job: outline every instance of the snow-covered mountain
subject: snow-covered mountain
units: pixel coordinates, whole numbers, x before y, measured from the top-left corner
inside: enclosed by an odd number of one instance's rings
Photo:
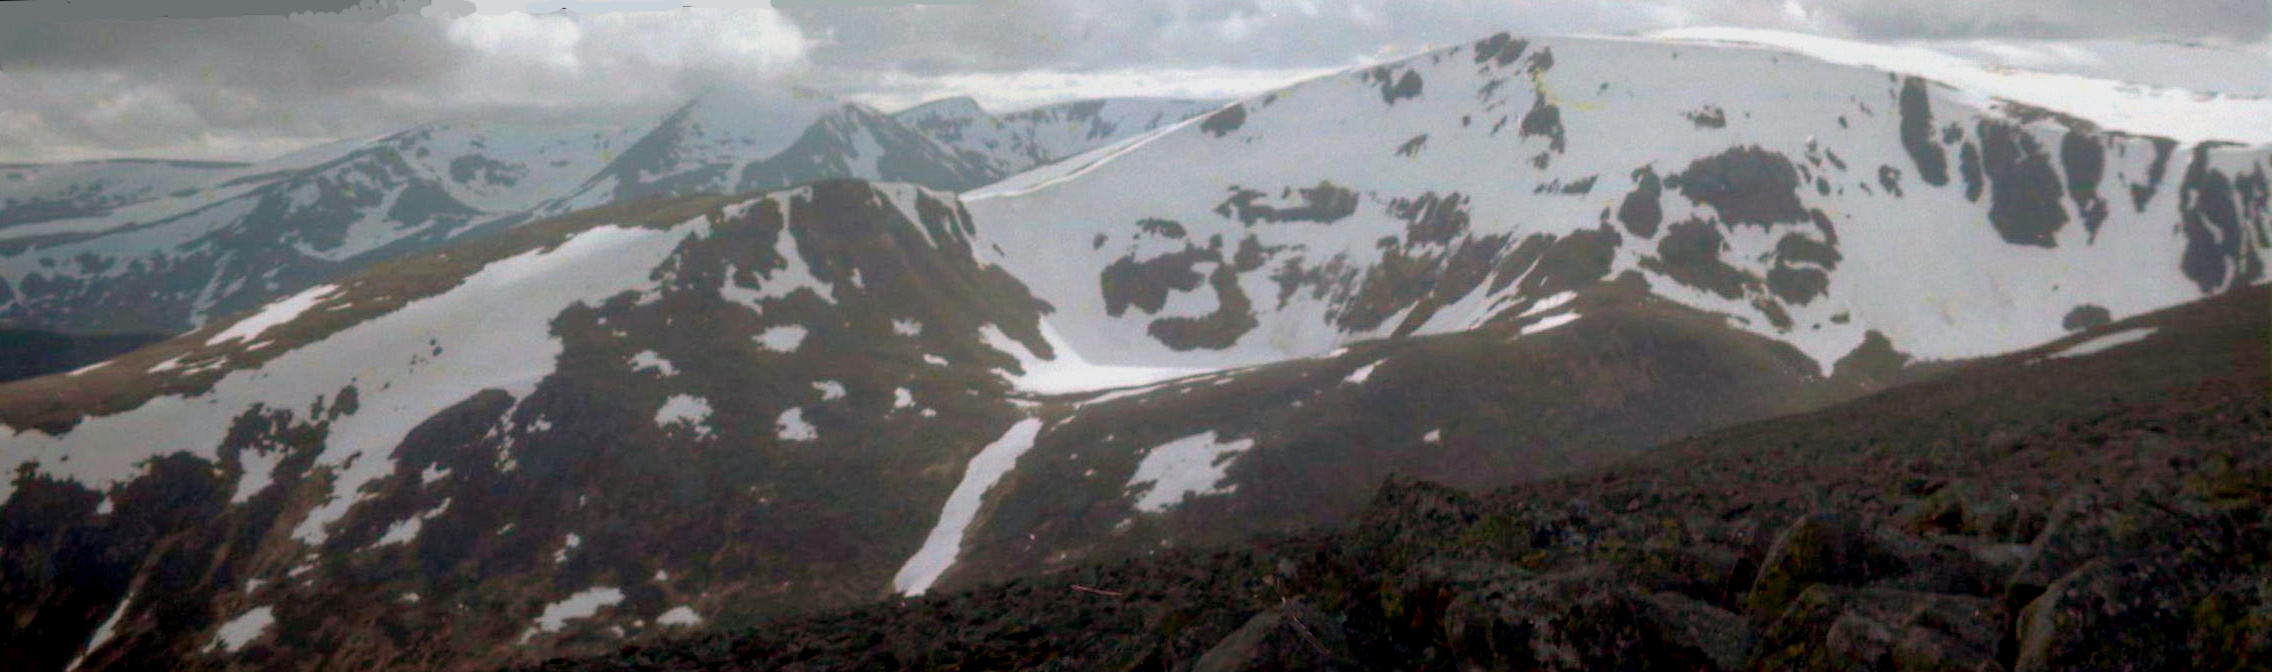
[[[1463,331],[1570,287],[1634,273],[1658,296],[1729,317],[1741,329],[1792,344],[1827,372],[1877,333],[1908,355],[1939,361],[2009,352],[2055,338],[2078,324],[2132,315],[2263,280],[2269,150],[2217,140],[2272,141],[2265,100],[2171,97],[2156,89],[2062,98],[2022,75],[1936,66],[1981,88],[1961,88],[1868,65],[1871,50],[1829,51],[1819,38],[1761,45],[1747,32],[1634,39],[1522,39],[1504,36],[1281,89],[1114,150],[1072,159],[966,194],[985,250],[1069,318],[1057,326],[1074,349],[1112,360],[1195,367],[1240,366],[1318,354],[1366,337]]]
[[[921,130],[926,135],[945,144],[982,154],[988,165],[1007,176],[1178,123],[1221,106],[1222,102],[1139,98],[1105,99],[1058,104],[995,116],[966,96],[930,102],[897,113],[892,116]]]
[[[51,220],[96,216],[126,206],[165,196],[206,183],[246,164],[230,163],[140,160],[122,160],[51,164],[0,164],[0,229]]]
[[[685,122],[632,139],[573,189],[659,188],[648,197],[528,222],[332,277],[95,367],[0,386],[1,574],[41,580],[0,583],[0,639],[40,643],[1,654],[10,670],[203,665],[464,668],[612,649],[625,641],[1044,572],[1111,558],[1344,520],[1391,471],[1473,487],[1563,474],[1705,429],[1807,410],[1986,356],[2029,357],[2156,345],[2147,312],[2262,282],[2272,152],[2227,120],[2253,102],[2136,90],[2137,106],[2200,109],[2166,120],[2098,100],[2066,101],[1987,69],[1935,71],[1961,87],[1870,64],[1867,49],[1731,35],[1529,39],[1506,35],[1309,81],[1085,151],[960,196],[912,185],[830,180],[756,196],[668,196],[680,184],[783,175],[813,161],[883,171],[890,157],[947,157],[937,134],[895,145],[886,116],[842,106],[797,137],[749,137]],[[435,182],[399,149],[372,170],[404,184]],[[755,163],[707,153],[717,137],[780,148]]]
[[[431,124],[364,142],[340,143],[266,164],[230,168],[223,179],[178,188],[159,196],[88,215],[0,228],[0,283],[12,290],[0,294],[0,320],[79,331],[176,331],[210,317],[245,310],[375,261],[432,248],[534,205],[599,168],[599,157],[622,146],[618,134],[604,129],[473,122]]]
[[[991,182],[1028,163],[1003,162],[991,147],[941,141],[868,107],[801,90],[783,95],[721,89],[697,97],[657,120],[597,125],[526,124],[481,120],[435,123],[371,139],[344,140],[254,165],[129,161],[0,167],[0,322],[71,331],[177,331],[305,289],[380,260],[412,254],[467,236],[480,236],[536,219],[612,203],[651,197],[773,189],[833,178],[880,179],[958,191]],[[1088,115],[1065,123],[1091,129],[1083,136],[1050,137],[1048,152],[1073,153],[1116,140],[1120,117]],[[1096,101],[1063,109],[1124,108],[1119,101]]]

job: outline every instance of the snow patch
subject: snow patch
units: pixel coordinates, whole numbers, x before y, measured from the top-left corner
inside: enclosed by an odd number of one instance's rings
[[[632,357],[631,361],[635,371],[639,370],[654,369],[663,377],[673,376],[677,373],[673,364],[652,350],[643,350]]]
[[[335,285],[326,284],[311,288],[271,303],[255,314],[247,317],[209,339],[205,345],[212,346],[233,340],[254,340],[272,327],[290,322],[318,303],[336,294],[339,288]]]
[[[1548,297],[1539,301],[1518,315],[1521,318],[1526,318],[1558,308],[1567,304],[1576,297],[1576,293],[1572,291],[1565,291]]]
[[[665,612],[655,619],[656,624],[666,626],[696,626],[705,622],[690,606],[680,605]]]
[[[2047,359],[2076,357],[2098,353],[2142,341],[2159,330],[2154,327],[2136,327],[2098,336],[2073,345],[2046,356]]]
[[[795,325],[783,325],[768,328],[753,338],[759,345],[767,350],[785,353],[794,352],[800,348],[808,333],[806,327]]]
[[[712,434],[712,429],[706,424],[714,410],[705,398],[684,394],[676,394],[667,399],[655,416],[655,421],[658,426],[667,428],[675,424],[681,424],[691,427],[698,437],[707,438]]]
[[[777,420],[777,435],[780,439],[790,441],[812,441],[818,438],[817,429],[805,420],[801,408],[791,408],[781,414]]]
[[[574,594],[563,600],[547,605],[538,618],[535,629],[546,632],[558,631],[567,621],[591,617],[604,607],[620,603],[625,596],[619,589],[612,587],[594,587]]]
[[[244,645],[257,638],[274,624],[273,607],[263,606],[251,610],[222,624],[211,646],[230,652],[239,651]]]
[[[813,382],[812,386],[821,392],[823,396],[823,401],[833,401],[845,397],[847,393],[845,386],[840,382],[829,380]]]
[[[988,346],[1016,358],[1023,373],[1007,376],[1015,388],[1030,393],[1048,395],[1090,392],[1146,385],[1208,373],[1214,369],[1137,366],[1102,365],[1086,360],[1064,340],[1046,319],[1039,322],[1041,336],[1055,355],[1055,359],[1043,359],[990,323],[982,327],[979,334]]]
[[[100,648],[114,636],[116,627],[138,595],[131,589],[110,616],[101,624],[83,649],[67,668],[67,670],[76,670],[83,661],[86,655]]]
[[[151,366],[148,370],[149,373],[159,373],[179,368],[179,363],[190,355],[186,353],[159,362]],[[101,364],[107,364],[107,361]]]
[[[1385,359],[1368,364],[1357,369],[1343,380],[1347,383],[1363,383],[1367,381],[1379,365],[1385,361]]]
[[[452,500],[446,499],[433,509],[394,523],[382,537],[373,544],[373,547],[408,543],[415,540],[422,528],[422,522],[443,514],[449,507]]]
[[[566,563],[571,552],[580,547],[581,539],[579,535],[572,533],[565,535],[563,546],[555,552],[553,559],[556,565]]]
[[[1581,316],[1575,312],[1547,317],[1520,329],[1519,336],[1527,336],[1550,330],[1575,321]]]
[[[1254,439],[1242,439],[1219,443],[1213,430],[1162,444],[1148,451],[1126,486],[1131,489],[1150,484],[1134,505],[1137,510],[1149,513],[1161,512],[1191,496],[1230,493],[1236,486],[1222,484],[1230,458],[1253,447]]]

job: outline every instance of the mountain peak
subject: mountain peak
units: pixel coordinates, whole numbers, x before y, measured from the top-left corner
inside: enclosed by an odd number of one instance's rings
[[[904,120],[919,123],[932,120],[947,120],[980,119],[991,116],[976,100],[968,96],[956,96],[926,102],[903,110],[893,115]]]

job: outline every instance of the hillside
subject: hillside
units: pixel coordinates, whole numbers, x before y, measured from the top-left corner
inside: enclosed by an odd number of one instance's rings
[[[2250,669],[2272,652],[2272,555],[2272,465],[2262,447],[2272,440],[2266,291],[2254,289],[2138,318],[1829,409],[1682,439],[1595,472],[1474,495],[1405,477],[1387,480],[1353,524],[1220,547],[1155,550],[1136,560],[1070,567],[997,585],[628,646],[611,655],[532,666],[544,670],[1112,669],[1117,670],[1756,669]]]

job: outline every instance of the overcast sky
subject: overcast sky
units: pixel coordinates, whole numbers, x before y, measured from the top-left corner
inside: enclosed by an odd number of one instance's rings
[[[1974,38],[2169,38],[2263,48],[2272,16],[2267,0],[1495,0],[993,0],[897,6],[889,0],[253,0],[162,3],[146,0],[0,1],[0,162],[60,161],[123,156],[252,160],[322,141],[383,133],[425,121],[473,117],[603,122],[656,114],[709,87],[812,88],[891,109],[942,95],[972,95],[994,111],[1100,95],[1225,97],[1255,92],[1310,75],[1506,30],[1531,33],[1632,33],[1699,24],[1763,27],[1878,41]]]

